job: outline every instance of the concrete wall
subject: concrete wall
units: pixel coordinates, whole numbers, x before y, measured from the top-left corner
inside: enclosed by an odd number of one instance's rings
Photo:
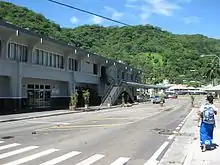
[[[81,72],[93,74],[93,63],[82,60],[81,63]]]
[[[11,96],[10,91],[10,77],[6,76],[0,76],[0,98],[7,98]]]
[[[96,84],[100,84],[100,77],[97,75],[96,75],[89,73],[78,72],[74,72],[74,78],[75,82],[80,83],[85,83]]]

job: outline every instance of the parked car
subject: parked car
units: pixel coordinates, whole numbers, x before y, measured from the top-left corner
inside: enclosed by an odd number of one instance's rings
[[[172,94],[168,94],[167,98],[172,99],[177,99],[178,97],[178,95],[174,93]]]
[[[159,104],[161,99],[160,96],[153,96],[152,99],[152,103],[155,104]],[[164,102],[165,104],[165,99]]]

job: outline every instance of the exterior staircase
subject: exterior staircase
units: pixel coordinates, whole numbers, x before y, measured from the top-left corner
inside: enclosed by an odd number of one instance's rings
[[[102,99],[101,105],[99,106],[110,106],[115,104],[119,97],[121,93],[125,91],[125,93],[126,91],[132,100],[133,102],[134,100],[134,96],[133,98],[132,92],[129,88],[128,84],[125,81],[121,80],[120,79],[119,83],[115,83],[111,84],[107,90],[106,91]]]

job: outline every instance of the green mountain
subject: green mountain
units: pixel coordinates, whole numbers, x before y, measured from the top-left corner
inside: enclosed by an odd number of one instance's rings
[[[11,3],[4,2],[0,1],[0,19],[10,22],[24,28],[28,28],[37,33],[49,36],[59,40],[74,44],[78,47],[86,49],[94,53],[102,54],[107,57],[114,59],[121,60],[135,67],[142,69],[144,72],[143,81],[149,83],[157,83],[167,78],[171,83],[178,83],[194,81],[198,81],[204,83],[210,80],[209,76],[205,76],[209,69],[209,64],[213,61],[209,58],[200,58],[200,54],[215,54],[219,55],[220,49],[220,40],[213,39],[199,34],[193,35],[181,35],[173,34],[160,28],[149,25],[128,26],[120,27],[115,26],[109,27],[104,27],[97,25],[86,25],[71,29],[72,28],[62,28],[57,24],[41,15],[34,12],[26,8],[17,6]]]

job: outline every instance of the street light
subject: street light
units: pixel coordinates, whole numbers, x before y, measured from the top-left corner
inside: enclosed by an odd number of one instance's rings
[[[220,66],[220,57],[214,54],[209,54],[211,55],[203,55],[199,56],[202,58],[203,57],[214,57],[213,62],[215,58],[217,58],[219,62],[219,68]]]

